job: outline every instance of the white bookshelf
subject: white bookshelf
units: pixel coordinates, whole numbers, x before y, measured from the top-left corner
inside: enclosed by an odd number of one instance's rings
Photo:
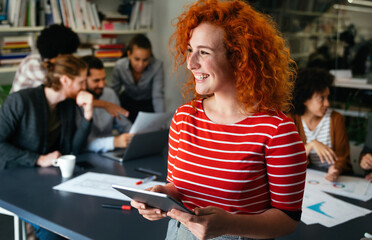
[[[9,67],[4,66],[0,67],[0,73],[7,73],[16,72],[16,71],[18,68],[18,66],[11,66]]]
[[[37,27],[1,27],[0,29],[0,33],[15,32],[37,32],[41,31],[44,27],[45,26],[39,26]]]
[[[147,33],[151,31],[151,29],[145,29],[127,30],[87,30],[73,29],[73,31],[79,34],[110,34],[125,35],[134,34],[138,34],[143,33],[141,34]]]
[[[361,78],[343,79],[336,78],[333,85],[336,87],[347,88],[357,89],[366,90],[372,90],[372,84],[369,84],[366,79]]]
[[[359,117],[368,118],[369,114],[369,111],[367,110],[350,110],[346,110],[338,108],[329,108],[331,109],[338,112],[344,116],[355,117]]]
[[[75,32],[79,34],[114,34],[121,35],[132,34],[147,33],[151,31],[153,29],[145,29],[125,30],[89,30],[75,29],[71,29]],[[31,32],[38,32],[42,31],[45,27],[44,26],[40,26],[38,27],[6,27],[0,28],[0,33],[5,33],[12,32],[16,33],[19,32],[26,32],[24,33]]]
[[[13,65],[15,66],[1,66],[0,69],[0,73],[13,73],[17,71],[18,67],[18,65]],[[109,68],[113,68],[115,66],[115,62],[105,62],[104,65],[104,67]]]
[[[107,68],[113,68],[115,66],[116,62],[104,62],[104,67]]]
[[[365,78],[342,78],[336,77],[333,86],[339,88],[345,88],[363,90],[372,90],[372,84],[369,84]],[[345,116],[361,118],[368,118],[370,114],[371,110],[371,108],[358,106],[348,106],[350,107],[346,110],[341,108],[334,108],[334,110],[340,113]],[[343,105],[345,104],[340,104]]]

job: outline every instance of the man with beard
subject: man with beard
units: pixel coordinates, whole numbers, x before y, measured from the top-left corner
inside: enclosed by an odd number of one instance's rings
[[[125,116],[117,117],[113,117],[102,108],[94,108],[93,121],[92,128],[89,137],[88,136],[87,150],[95,152],[105,152],[119,148],[123,148],[127,147],[133,135],[128,133],[127,133],[131,127],[131,123]],[[82,58],[88,65],[87,91],[93,94],[94,98],[116,104],[120,106],[120,102],[114,91],[110,88],[106,86],[106,75],[103,63],[100,59],[92,56],[86,56]]]

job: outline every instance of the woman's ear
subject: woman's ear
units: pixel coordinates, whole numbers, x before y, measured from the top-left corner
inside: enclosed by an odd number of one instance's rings
[[[70,86],[72,82],[72,81],[68,76],[64,75],[63,74],[60,78],[60,82],[62,86]]]

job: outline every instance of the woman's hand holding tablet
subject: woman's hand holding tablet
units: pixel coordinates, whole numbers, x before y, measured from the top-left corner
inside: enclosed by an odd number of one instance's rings
[[[183,205],[183,204],[166,194],[152,191],[141,190],[139,189],[128,187],[117,185],[112,185],[112,187],[125,195],[133,200],[138,201],[136,202],[144,203],[150,207],[159,209],[165,212],[175,209],[194,215],[194,213]],[[155,212],[155,217],[149,217],[150,221],[154,218],[159,218],[166,217],[166,213],[162,214],[161,212]],[[162,217],[158,216],[160,213]],[[137,206],[132,206],[135,207]]]

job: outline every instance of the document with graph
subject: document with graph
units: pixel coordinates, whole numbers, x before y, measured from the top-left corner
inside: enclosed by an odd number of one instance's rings
[[[306,188],[315,190],[328,192],[334,194],[356,199],[364,201],[367,201],[372,198],[372,184],[368,181],[363,178],[358,177],[346,176],[339,176],[336,182],[330,182],[324,178],[326,173],[324,172],[311,169],[307,169],[306,184]]]
[[[327,227],[332,227],[339,224],[343,223],[355,218],[366,215],[371,213],[372,211],[343,201],[335,198],[324,192],[312,189],[305,188],[305,191],[303,201],[301,221],[308,225],[311,224],[318,223]]]

